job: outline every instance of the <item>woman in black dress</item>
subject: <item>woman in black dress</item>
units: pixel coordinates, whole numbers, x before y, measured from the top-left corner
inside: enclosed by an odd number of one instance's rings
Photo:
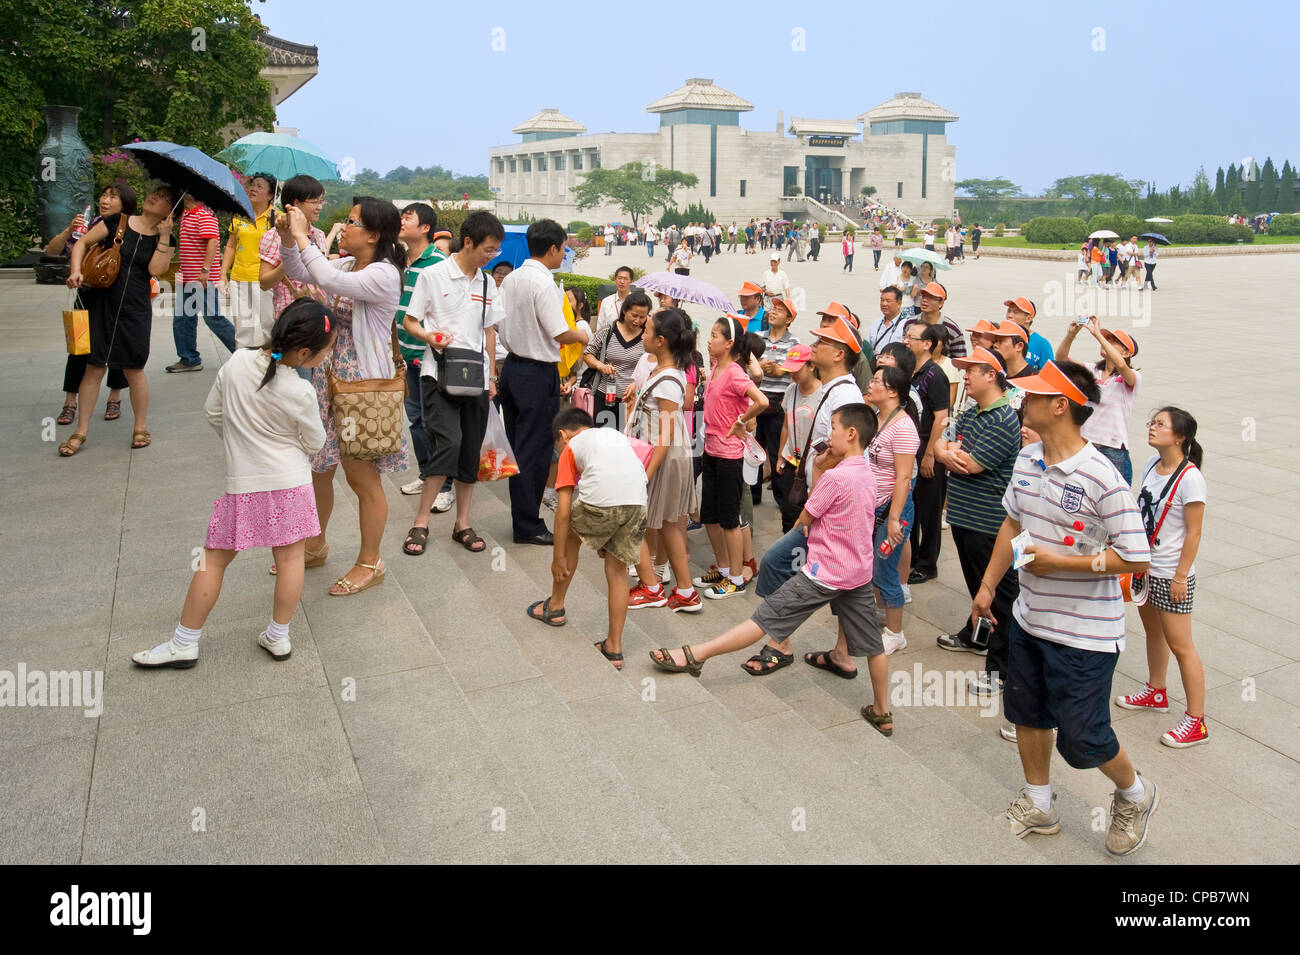
[[[45,249],[46,256],[62,256],[70,260],[72,247],[105,216],[121,212],[131,215],[136,213],[137,196],[129,184],[119,181],[106,188],[98,199],[98,215],[87,224],[84,219],[80,212],[64,231],[52,239]],[[64,405],[56,421],[58,425],[72,424],[76,416],[77,396],[84,374],[88,356],[68,354],[66,362],[63,389],[65,396]],[[120,391],[128,386],[120,369],[111,369],[108,375],[109,396],[104,420],[116,420],[120,415]],[[78,294],[79,303],[72,306],[83,308],[93,314],[98,306],[101,292],[85,285]]]
[[[103,294],[100,306],[91,315],[90,337],[91,349],[78,397],[78,423],[75,431],[58,449],[65,458],[76,454],[87,439],[89,417],[108,367],[123,369],[128,383],[134,420],[132,448],[146,448],[151,442],[147,428],[148,384],[143,370],[149,354],[151,329],[150,276],[161,276],[169,270],[174,252],[171,235],[176,197],[170,187],[160,186],[145,199],[139,215],[127,217],[121,245],[121,266],[116,280]],[[84,238],[73,247],[67,286],[80,289],[83,279],[81,268],[87,248],[115,237],[123,214],[110,215],[89,230]]]

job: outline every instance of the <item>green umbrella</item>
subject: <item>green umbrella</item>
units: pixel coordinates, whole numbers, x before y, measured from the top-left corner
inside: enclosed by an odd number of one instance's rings
[[[266,173],[282,182],[297,175],[309,175],[321,181],[339,181],[336,163],[320,148],[291,135],[263,132],[255,132],[241,138],[216,155],[235,165],[245,174]]]
[[[923,262],[928,262],[939,270],[948,270],[953,267],[946,261],[944,257],[936,252],[920,247],[906,250],[898,254],[899,259],[918,265]]]

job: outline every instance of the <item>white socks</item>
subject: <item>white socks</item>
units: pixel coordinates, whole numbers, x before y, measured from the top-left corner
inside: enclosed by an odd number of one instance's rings
[[[172,641],[177,648],[185,648],[197,644],[201,638],[202,628],[196,629],[190,629],[178,624],[173,635]]]
[[[268,623],[267,630],[267,634],[271,641],[276,641],[288,639],[290,627],[289,623],[283,624],[276,623],[273,619]]]
[[[1127,789],[1116,788],[1116,793],[1125,799],[1130,802],[1142,802],[1145,798],[1145,788],[1140,777],[1135,774],[1135,779],[1133,785]]]
[[[693,586],[686,589],[676,588],[675,593],[682,598],[688,598],[696,592]]]
[[[1033,802],[1036,809],[1045,813],[1050,813],[1051,809],[1051,788],[1050,784],[1036,785],[1026,783],[1025,790]]]

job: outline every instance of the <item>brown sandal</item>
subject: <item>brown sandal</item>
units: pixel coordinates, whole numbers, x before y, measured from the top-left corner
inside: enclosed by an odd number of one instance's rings
[[[454,532],[451,536],[454,541],[460,544],[472,553],[482,553],[487,549],[485,540],[476,534],[470,526]]]
[[[56,420],[56,425],[69,425],[74,421],[77,408],[76,404],[65,404],[62,409]]]
[[[886,737],[892,736],[893,732],[892,712],[883,714],[875,714],[874,709],[874,704],[869,704],[860,708],[860,715],[879,732]],[[890,725],[888,729],[883,728],[885,723]]]
[[[150,446],[151,442],[151,436],[149,431],[145,430],[134,430],[132,438],[131,449],[142,449]]]
[[[104,421],[110,421],[117,420],[121,415],[121,400],[108,400],[106,406],[104,417]]]
[[[78,453],[81,448],[87,440],[87,435],[75,433],[58,446],[58,453],[64,457],[71,457]],[[75,445],[72,443],[76,441]]]

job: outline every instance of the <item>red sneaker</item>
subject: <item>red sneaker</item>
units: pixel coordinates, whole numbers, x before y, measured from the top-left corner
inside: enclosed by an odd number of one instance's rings
[[[667,607],[674,612],[681,611],[692,613],[700,612],[702,608],[702,600],[698,591],[693,589],[689,597],[684,597],[673,591],[667,599]]]
[[[1186,714],[1176,728],[1163,734],[1160,739],[1163,744],[1174,748],[1186,748],[1208,742],[1208,730],[1204,717],[1194,717]]]
[[[665,590],[661,585],[657,590],[653,591],[643,585],[639,585],[629,593],[629,609],[653,607],[664,607],[668,602],[668,598]]]
[[[1140,710],[1144,709],[1163,712],[1168,711],[1168,700],[1166,690],[1162,688],[1154,688],[1148,682],[1141,693],[1115,697],[1115,702],[1119,707],[1132,710]]]

